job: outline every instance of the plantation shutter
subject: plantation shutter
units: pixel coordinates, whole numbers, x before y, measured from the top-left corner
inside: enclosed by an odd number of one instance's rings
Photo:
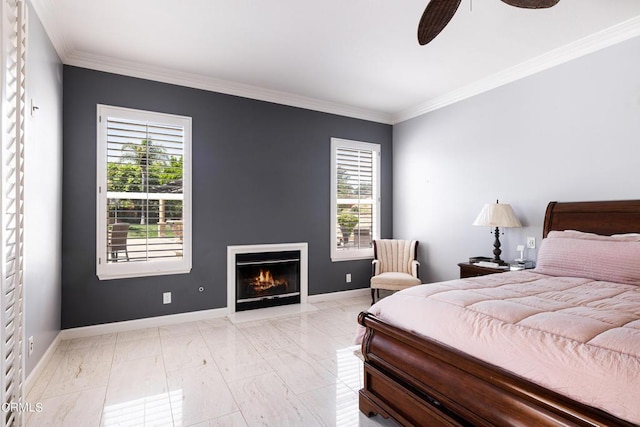
[[[168,124],[136,121],[117,117],[107,117],[107,222],[106,226],[107,262],[153,262],[183,257],[183,238],[184,198],[183,177],[185,131],[184,127]]]
[[[347,146],[338,146],[335,153],[336,165],[336,218],[336,248],[343,251],[348,250],[368,249],[372,247],[372,236],[378,236],[377,223],[377,160],[378,152],[371,149],[363,149]]]
[[[21,409],[24,377],[23,356],[23,270],[24,266],[23,251],[24,224],[23,219],[24,181],[24,146],[25,94],[26,10],[23,1],[3,2],[1,11],[2,49],[2,105],[1,110],[2,144],[0,156],[2,168],[1,199],[2,225],[0,229],[0,249],[2,256],[1,291],[1,334],[2,338],[1,353],[1,379],[2,397],[1,426],[17,426],[22,424],[23,414]]]

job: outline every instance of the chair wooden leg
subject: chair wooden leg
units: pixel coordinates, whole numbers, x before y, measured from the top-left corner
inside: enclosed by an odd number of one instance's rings
[[[371,295],[372,301],[371,305],[373,305],[375,302],[375,289],[372,288],[371,291]]]

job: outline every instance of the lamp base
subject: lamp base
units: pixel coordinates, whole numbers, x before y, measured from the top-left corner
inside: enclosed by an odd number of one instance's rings
[[[491,261],[502,265],[507,265],[507,263],[502,260],[501,260],[500,256],[502,251],[500,250],[501,244],[499,238],[500,232],[498,227],[496,227],[495,230],[494,234],[495,238],[494,243],[494,251],[493,249],[494,259]]]

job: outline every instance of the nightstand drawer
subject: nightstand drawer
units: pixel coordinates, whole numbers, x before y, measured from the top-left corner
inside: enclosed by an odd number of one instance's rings
[[[467,262],[463,262],[458,264],[460,271],[460,278],[464,278],[480,276],[497,273],[501,273],[509,270],[508,268],[504,269],[498,268],[484,267],[471,264]]]

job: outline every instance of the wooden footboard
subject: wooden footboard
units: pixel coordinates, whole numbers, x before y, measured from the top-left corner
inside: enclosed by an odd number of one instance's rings
[[[582,404],[523,379],[495,366],[488,364],[441,343],[408,332],[384,323],[371,314],[362,312],[358,317],[359,323],[367,328],[361,349],[364,357],[364,388],[360,390],[360,410],[368,416],[377,414],[393,419],[402,425],[439,426],[533,426],[634,426],[597,409]]]

